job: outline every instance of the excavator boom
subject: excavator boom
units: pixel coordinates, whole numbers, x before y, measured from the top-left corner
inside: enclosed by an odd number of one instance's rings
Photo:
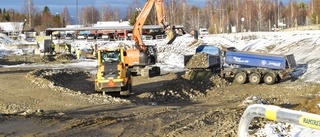
[[[164,0],[148,0],[145,4],[143,9],[141,11],[137,18],[133,28],[133,38],[136,42],[138,50],[139,49],[142,51],[146,51],[146,47],[142,39],[142,29],[145,22],[154,4],[156,8],[158,25],[162,26],[162,27],[166,32],[167,33],[170,27],[166,21],[165,17]],[[169,38],[169,42],[171,39],[173,38]],[[171,31],[170,34],[172,31],[171,29]]]
[[[130,48],[126,50],[126,55],[125,64],[130,68],[130,72],[134,74],[140,73],[142,77],[149,77],[156,76],[160,75],[160,67],[156,66],[153,66],[156,64],[157,58],[157,51],[155,47],[153,46],[145,45],[142,38],[142,30],[145,22],[153,7],[154,5],[156,9],[158,25],[161,26],[166,33],[167,35],[167,41],[169,37],[169,42],[174,40],[174,36],[170,26],[166,21],[165,16],[164,4],[164,0],[147,0],[147,1],[144,6],[137,18],[133,28],[133,38],[136,42],[135,47],[137,48]]]

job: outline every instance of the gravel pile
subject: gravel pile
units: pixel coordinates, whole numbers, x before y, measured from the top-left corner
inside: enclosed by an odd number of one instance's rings
[[[220,77],[218,73],[211,72],[210,70],[189,70],[185,72],[185,73],[182,77],[185,79],[192,81],[193,83],[196,82],[200,83],[202,85],[206,85],[207,89],[211,88],[208,86],[211,85],[216,88],[225,87],[231,85],[232,83],[221,77]]]
[[[125,99],[110,96],[110,95],[93,94],[88,92],[89,91],[82,91],[78,90],[78,91],[69,88],[71,84],[73,88],[74,87],[79,87],[79,89],[88,88],[86,85],[94,85],[91,83],[82,83],[84,82],[88,82],[83,78],[85,77],[89,77],[89,72],[85,71],[70,69],[39,69],[28,73],[27,78],[29,78],[33,83],[42,88],[49,88],[57,92],[70,96],[75,96],[80,100],[85,100],[93,104],[113,104],[126,103],[130,103],[130,101]],[[75,83],[75,81],[77,82],[79,83]],[[80,81],[82,80],[83,82]]]
[[[209,71],[187,71],[183,76],[162,84],[160,89],[158,89],[155,91],[148,92],[141,95],[141,96],[145,97],[140,101],[142,102],[136,102],[139,103],[148,102],[149,105],[153,105],[173,103],[177,102],[190,101],[196,101],[206,96],[207,92],[211,92],[210,89],[214,89],[216,88],[229,86],[231,83],[217,75],[217,74],[212,73]]]
[[[208,54],[203,52],[199,52],[201,53],[197,53],[190,58],[190,59],[185,65],[186,68],[207,68],[209,67],[209,63]]]
[[[72,60],[77,59],[75,55],[71,54],[59,54],[54,58],[57,60]]]
[[[206,88],[197,86],[191,83],[191,81],[181,78],[179,78],[172,80],[169,82],[162,84],[160,89],[156,89],[156,91],[152,91],[148,92],[142,94],[143,98],[140,101],[135,103],[141,104],[145,104],[145,102],[148,102],[148,105],[153,105],[166,104],[178,102],[187,101],[194,101],[206,95]]]

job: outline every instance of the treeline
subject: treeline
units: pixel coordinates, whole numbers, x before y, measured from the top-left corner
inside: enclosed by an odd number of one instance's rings
[[[186,0],[165,0],[166,16],[167,20],[172,24],[184,25],[187,30],[202,28],[202,27],[209,28],[209,33],[224,33],[231,30],[231,28],[235,28],[238,33],[242,30],[251,31],[270,31],[271,28],[276,27],[280,27],[279,24],[285,24],[285,27],[290,27],[302,25],[313,25],[319,23],[320,11],[320,0],[312,0],[308,3],[292,0],[285,6],[280,0],[206,0],[204,8],[196,5],[192,5]],[[66,7],[59,13],[51,13],[50,9],[46,5],[41,11],[34,5],[33,0],[24,0],[24,5],[21,12],[11,9],[7,10],[0,7],[0,22],[21,22],[26,21],[26,29],[34,29],[38,31],[43,31],[47,28],[54,27],[64,27],[67,25],[74,23],[82,25],[89,26],[99,21],[111,21],[130,20],[132,25],[134,23],[135,19],[139,12],[139,9],[143,9],[144,3],[139,3],[139,0],[133,0],[126,9],[125,15],[122,15],[122,13],[118,7],[113,7],[109,4],[105,4],[100,7],[97,7],[93,5],[82,7],[79,11],[78,16],[71,16],[67,7]],[[157,24],[155,11],[153,8],[145,24]]]

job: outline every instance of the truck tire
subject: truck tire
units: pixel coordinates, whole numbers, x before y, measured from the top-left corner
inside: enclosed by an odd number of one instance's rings
[[[264,77],[264,83],[265,83],[269,85],[271,85],[275,83],[276,81],[276,76],[272,73],[269,72],[265,74]]]
[[[250,73],[249,79],[250,83],[255,84],[259,84],[261,82],[261,78],[260,74],[256,73],[252,73],[251,75]]]
[[[244,84],[246,82],[247,78],[247,77],[246,73],[242,72],[240,72],[235,75],[234,82],[240,84]]]

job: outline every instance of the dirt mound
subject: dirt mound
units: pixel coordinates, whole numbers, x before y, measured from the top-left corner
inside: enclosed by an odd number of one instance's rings
[[[77,59],[75,55],[71,54],[60,54],[56,55],[55,59],[58,60],[72,60]]]
[[[147,101],[150,105],[166,104],[170,103],[186,101],[193,101],[200,97],[204,97],[206,94],[206,87],[200,87],[190,83],[192,83],[193,82],[183,79],[184,78],[179,78],[163,84],[157,91],[153,92],[143,93],[142,97],[143,95],[144,97],[143,102]]]
[[[40,60],[34,62],[52,62],[57,60],[52,56],[50,55],[46,55],[48,56],[42,56],[40,59]]]
[[[319,114],[320,114],[320,97],[316,97],[316,98],[311,100],[307,100],[302,103],[298,106],[293,109],[305,111],[310,113]]]
[[[126,103],[130,103],[130,101],[125,99],[118,98],[107,95],[95,94],[93,82],[86,80],[91,77],[89,72],[73,69],[39,69],[28,73],[27,78],[29,78],[33,83],[42,88],[48,88],[66,95],[74,96],[78,96],[78,97],[91,103],[98,104],[111,104]]]
[[[221,77],[220,77],[218,73],[211,72],[210,70],[189,70],[185,72],[185,73],[182,77],[185,79],[195,82],[197,82],[202,85],[213,85],[213,87],[225,87],[230,85],[233,83],[231,83],[225,79]]]
[[[141,98],[143,98],[143,102],[148,102],[150,106],[151,105],[165,104],[177,102],[188,101],[196,101],[201,98],[205,97],[208,91],[215,88],[224,87],[229,86],[231,83],[222,78],[216,74],[209,71],[194,71],[190,70],[192,71],[188,71],[183,75],[163,84],[162,84],[160,88],[153,92],[149,92],[141,94]]]

